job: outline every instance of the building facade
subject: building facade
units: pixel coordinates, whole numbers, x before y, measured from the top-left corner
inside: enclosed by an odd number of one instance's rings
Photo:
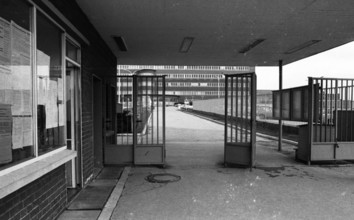
[[[81,189],[92,179],[94,167],[102,166],[102,156],[95,147],[102,147],[105,143],[100,126],[111,130],[114,123],[101,124],[114,120],[116,77],[117,59],[84,14],[75,1],[65,0],[60,1],[44,0],[13,0],[9,1],[1,1],[0,14],[0,160],[0,219],[55,219],[65,208],[68,203],[71,189]]]
[[[224,92],[225,82],[224,75],[228,74],[247,73],[256,71],[254,67],[242,66],[174,66],[168,65],[164,66],[136,65],[118,65],[118,75],[130,75],[141,69],[155,69],[157,75],[166,75],[165,83],[166,89],[166,96],[173,100],[182,102],[186,99],[191,101],[196,100],[219,98],[224,97],[225,91]],[[127,91],[127,87],[131,87],[131,84],[122,83],[118,85],[118,94],[119,92],[119,88],[123,91]],[[129,92],[132,89],[128,88]]]

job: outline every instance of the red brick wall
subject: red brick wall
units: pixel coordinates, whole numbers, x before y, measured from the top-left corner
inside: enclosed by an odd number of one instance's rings
[[[65,165],[63,165],[13,193],[0,200],[0,220],[32,219],[55,219],[65,208],[67,199],[65,173]]]

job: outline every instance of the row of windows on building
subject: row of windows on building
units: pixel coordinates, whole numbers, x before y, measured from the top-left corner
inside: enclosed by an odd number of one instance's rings
[[[205,83],[189,82],[170,82],[165,84],[167,85],[165,86],[170,87],[224,87],[225,85],[225,83]],[[160,84],[159,85],[160,87]]]
[[[225,85],[225,83],[207,83],[189,82],[166,82],[166,87],[224,87]],[[124,90],[128,88],[131,89],[132,85],[132,82],[123,82],[123,81],[119,84],[120,86],[118,87],[122,89],[120,90]],[[158,82],[158,87],[162,87],[162,82]],[[243,84],[239,83],[238,83],[238,87],[241,88]],[[244,83],[243,87],[245,88],[247,87],[247,83]],[[149,88],[150,87],[154,85],[148,84]],[[236,87],[236,83],[234,83],[234,87]],[[228,83],[229,86],[232,86],[230,85],[232,84]],[[142,84],[142,86],[145,86],[145,84]]]
[[[169,74],[159,73],[156,75],[164,75],[167,77],[165,78],[174,79],[221,79],[225,77],[221,74]],[[132,75],[132,73],[120,73],[120,76],[127,76]]]
[[[223,91],[166,91],[166,95],[171,95],[188,96],[194,96],[192,95],[201,96],[224,96],[225,92]]]
[[[210,79],[220,79],[225,77],[221,74],[160,74],[162,75],[166,75],[166,78],[177,79]]]
[[[118,65],[118,69],[127,70],[149,69],[160,70],[196,70],[213,71],[217,70],[234,71],[254,71],[254,67],[244,66],[187,66],[167,65]]]

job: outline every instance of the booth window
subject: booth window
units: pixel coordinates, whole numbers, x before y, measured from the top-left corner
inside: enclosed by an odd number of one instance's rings
[[[37,121],[38,153],[40,155],[65,145],[66,140],[64,126],[65,128],[64,107],[64,86],[63,77],[62,40],[63,32],[45,16],[38,11],[37,18]]]
[[[1,169],[14,164],[19,163],[34,156],[33,121],[33,97],[32,93],[33,89],[32,76],[32,32],[30,23],[31,11],[32,7],[24,1],[19,0],[3,1],[0,8],[0,165]]]

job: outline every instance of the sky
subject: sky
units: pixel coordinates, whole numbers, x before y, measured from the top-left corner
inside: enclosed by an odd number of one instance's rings
[[[307,85],[308,81],[307,82],[308,77],[321,77],[350,78],[354,78],[354,42],[352,42],[330,50],[310,57],[287,65],[283,66],[283,88],[289,88]],[[279,67],[256,67],[257,81],[257,88],[260,89],[279,90]]]

